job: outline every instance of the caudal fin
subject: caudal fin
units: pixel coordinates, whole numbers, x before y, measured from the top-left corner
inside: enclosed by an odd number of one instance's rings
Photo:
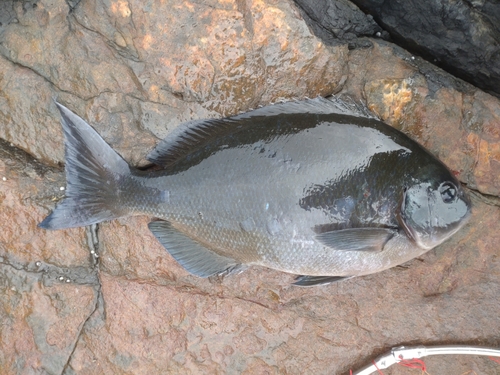
[[[126,215],[118,203],[118,194],[120,183],[131,173],[128,165],[100,136],[89,124],[61,104],[56,103],[61,115],[62,123],[65,139],[66,181],[67,179],[66,196],[62,202],[58,204],[55,210],[38,225],[45,229],[60,229],[84,226],[119,217]]]

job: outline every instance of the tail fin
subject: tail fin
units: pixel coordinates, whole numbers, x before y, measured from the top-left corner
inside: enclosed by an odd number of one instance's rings
[[[67,183],[65,200],[59,203],[54,211],[40,223],[39,227],[46,229],[60,229],[84,226],[119,217],[124,216],[123,208],[120,208],[118,194],[120,181],[131,173],[128,165],[100,136],[89,124],[65,107],[56,102],[61,115],[65,141],[66,176]]]

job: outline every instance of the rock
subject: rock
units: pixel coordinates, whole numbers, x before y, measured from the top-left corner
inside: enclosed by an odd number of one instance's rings
[[[0,195],[2,230],[0,237],[0,321],[0,363],[5,374],[240,373],[300,374],[307,373],[347,373],[364,365],[389,348],[403,344],[468,343],[499,347],[498,302],[500,295],[498,249],[500,166],[498,122],[499,100],[381,39],[360,39],[355,29],[354,50],[343,44],[327,46],[313,35],[292,3],[257,0],[195,3],[177,0],[167,2],[42,0],[35,2],[2,1],[0,7],[0,137],[7,141],[0,141]],[[63,138],[53,97],[83,116],[131,165],[144,165],[144,157],[159,139],[185,120],[226,115],[283,99],[333,93],[349,96],[422,143],[449,165],[473,194],[473,215],[468,225],[445,244],[402,267],[324,287],[302,288],[291,287],[292,275],[257,267],[223,278],[200,279],[189,274],[170,257],[147,229],[148,217],[131,217],[100,224],[97,233],[88,228],[46,232],[35,227],[64,194]],[[494,373],[499,365],[484,358],[440,357],[427,360],[429,373]],[[348,22],[339,18],[339,34],[350,39]],[[354,9],[352,21],[374,25]]]
[[[42,231],[36,226],[49,213],[55,202],[63,197],[65,182],[62,172],[55,169],[44,166],[25,153],[0,140],[0,201],[1,205],[0,216],[2,227],[0,234],[0,255],[4,261],[13,264],[29,264],[33,271],[43,269],[46,264],[61,268],[74,267],[92,267],[89,251],[86,247],[83,228],[72,229],[56,235],[52,232]],[[40,262],[41,266],[36,266],[36,262]]]
[[[0,318],[2,322],[0,361],[2,365],[2,374],[30,374],[35,373],[58,374],[63,372],[72,353],[80,332],[87,318],[94,310],[96,294],[93,286],[61,283],[47,287],[40,282],[42,278],[40,274],[19,269],[0,263],[0,281],[2,298],[0,300]]]
[[[50,84],[30,69],[10,62],[0,54],[0,120],[2,125],[0,129],[0,137],[29,152],[33,155],[56,164],[56,160],[63,160],[64,154],[60,146],[63,141],[62,132],[55,130],[55,112],[50,111],[52,93]],[[32,126],[34,121],[38,123],[36,127]]]
[[[323,1],[299,0],[294,0],[302,11],[303,16],[314,32],[319,37],[327,44],[336,45],[348,43],[351,50],[357,47],[370,47],[371,43],[366,39],[357,39],[366,36],[374,37],[378,35],[382,36],[383,30],[373,19],[371,15],[366,15],[356,6],[351,2],[347,0]]]
[[[107,141],[128,159],[138,162],[153,145],[153,135],[162,138],[181,122],[195,118],[235,113],[273,101],[297,97],[325,95],[336,90],[345,77],[346,47],[327,48],[313,36],[289,2],[269,4],[258,1],[248,4],[234,1],[221,4],[188,3],[181,1],[165,3],[83,1],[79,3],[67,18],[69,7],[64,0],[40,0],[35,7],[24,9],[21,2],[9,2],[19,21],[2,26],[0,50],[3,75],[0,97],[9,98],[0,102],[0,120],[9,126],[0,128],[0,136],[53,165],[64,160],[57,109],[50,102],[53,96],[92,122]],[[30,116],[42,120],[35,129],[25,130]],[[26,77],[24,81],[10,79],[20,75]]]
[[[396,0],[383,1],[379,0],[351,0],[366,13],[372,16],[378,24],[384,28],[399,45],[425,58],[453,74],[478,87],[500,97],[500,2],[493,0],[474,1],[460,0],[439,0],[422,2],[417,0],[402,1]]]
[[[2,224],[0,235],[0,316],[1,323],[0,360],[3,374],[29,374],[36,373],[57,374],[62,373],[70,357],[85,321],[95,308],[98,292],[97,274],[90,260],[90,255],[85,246],[84,229],[76,229],[55,235],[40,230],[35,226],[48,212],[44,205],[53,205],[53,200],[62,194],[58,186],[64,186],[64,179],[61,172],[42,165],[23,152],[12,147],[0,139],[0,220]]]

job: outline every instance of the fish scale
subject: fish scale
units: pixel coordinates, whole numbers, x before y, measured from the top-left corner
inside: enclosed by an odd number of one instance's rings
[[[171,255],[191,273],[203,277],[228,272],[244,265],[259,265],[299,275],[298,285],[313,285],[381,271],[414,258],[443,242],[464,225],[470,213],[470,203],[457,180],[443,164],[422,147],[402,133],[339,99],[318,99],[274,105],[225,119],[197,121],[182,125],[158,145],[147,158],[163,168],[150,171],[139,171],[127,165],[84,120],[59,104],[65,136],[66,154],[67,197],[39,226],[48,229],[59,229],[90,224],[128,215],[149,215],[158,218],[148,226]]]

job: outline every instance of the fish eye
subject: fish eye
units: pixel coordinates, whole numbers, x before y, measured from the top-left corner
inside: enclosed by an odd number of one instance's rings
[[[444,203],[450,203],[454,202],[457,196],[458,190],[456,186],[453,183],[449,182],[445,182],[440,185],[438,189],[441,195],[442,199]]]

